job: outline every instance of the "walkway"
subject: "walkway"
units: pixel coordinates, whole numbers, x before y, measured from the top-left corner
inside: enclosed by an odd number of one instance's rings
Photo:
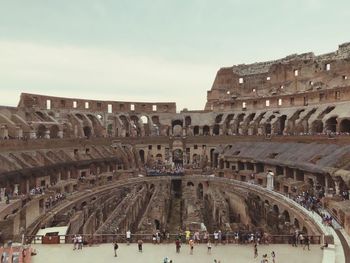
[[[189,255],[189,247],[183,244],[180,254],[175,254],[175,244],[163,244],[159,245],[147,244],[143,245],[143,253],[138,253],[136,243],[129,246],[125,244],[119,244],[118,257],[114,257],[113,244],[101,244],[103,245],[92,247],[84,247],[82,251],[72,250],[72,245],[35,245],[38,255],[32,257],[32,263],[59,263],[63,262],[88,263],[104,262],[133,263],[163,263],[163,259],[167,256],[175,263],[211,263],[216,259],[221,260],[221,263],[260,263],[261,255],[266,254],[270,257],[271,251],[275,251],[276,255],[276,262],[318,263],[322,262],[322,250],[316,245],[311,246],[311,251],[304,250],[300,247],[295,248],[289,245],[262,245],[258,247],[259,257],[254,260],[253,253],[253,245],[220,245],[212,247],[212,254],[208,256],[205,244],[195,246],[193,255]]]

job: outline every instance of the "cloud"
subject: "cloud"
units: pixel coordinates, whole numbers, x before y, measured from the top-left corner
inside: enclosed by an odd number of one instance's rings
[[[185,107],[192,109],[200,109],[204,107],[206,92],[210,87],[215,75],[216,66],[197,64],[179,61],[171,61],[156,57],[150,57],[145,54],[133,54],[132,50],[125,50],[90,48],[75,46],[57,46],[26,42],[0,41],[0,86],[3,91],[7,87],[13,87],[20,92],[33,92],[58,96],[75,96],[98,99],[120,100],[124,98],[130,100],[161,101],[173,101],[178,102],[178,109]],[[0,104],[7,103],[0,100]],[[192,100],[199,97],[202,99]]]

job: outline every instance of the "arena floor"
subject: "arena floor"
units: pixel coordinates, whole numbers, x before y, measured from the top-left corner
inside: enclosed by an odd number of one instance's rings
[[[268,254],[269,258],[269,262],[272,262],[270,255],[272,250],[276,252],[276,263],[283,262],[294,263],[318,263],[322,262],[322,251],[318,245],[310,246],[311,250],[304,250],[300,247],[295,248],[288,245],[262,245],[258,247],[259,256],[254,259],[252,245],[220,245],[212,248],[212,253],[208,256],[206,245],[199,245],[195,246],[193,255],[189,255],[189,248],[186,244],[182,246],[180,254],[176,254],[175,249],[175,245],[171,244],[158,245],[148,244],[144,244],[143,249],[143,253],[138,252],[137,245],[133,244],[128,246],[125,244],[119,244],[118,256],[114,257],[113,244],[102,244],[98,246],[90,247],[84,247],[83,250],[73,250],[72,245],[60,245],[33,245],[38,254],[32,258],[32,263],[60,263],[64,262],[87,263],[106,262],[135,263],[163,263],[164,256],[172,259],[174,263],[213,263],[215,258],[222,263],[243,263],[256,262],[260,263],[263,254]]]

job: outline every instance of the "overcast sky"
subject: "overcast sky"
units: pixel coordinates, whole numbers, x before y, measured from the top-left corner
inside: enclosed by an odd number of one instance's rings
[[[21,92],[27,92],[57,96],[107,100],[146,101],[176,101],[178,110],[185,107],[189,109],[203,109],[206,99],[206,91],[210,89],[217,71],[221,67],[244,63],[249,63],[281,58],[294,53],[302,53],[312,51],[316,54],[328,53],[336,50],[339,44],[350,41],[350,0],[171,0],[58,0],[33,0],[29,1],[7,0],[0,0],[0,105],[16,106]]]

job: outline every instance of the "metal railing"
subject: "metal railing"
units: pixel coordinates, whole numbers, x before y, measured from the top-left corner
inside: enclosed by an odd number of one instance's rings
[[[87,235],[81,234],[83,239],[84,245],[90,245],[107,243],[111,243],[115,241],[122,243],[126,243],[128,242],[124,234],[99,234]],[[25,236],[25,242],[28,244],[33,243],[31,244],[43,243],[56,244],[60,243],[73,244],[74,236],[76,235],[62,235],[52,236],[35,235],[31,236]],[[267,235],[269,236],[260,238],[258,242],[261,244],[292,244],[293,235]],[[236,240],[234,234],[235,233],[225,233],[219,242],[223,244],[246,244],[257,242],[257,239],[252,242],[246,236],[242,235]],[[135,243],[139,240],[141,240],[145,243],[156,243],[157,241],[153,239],[153,234],[132,234],[130,241],[131,242]],[[179,239],[183,243],[187,242],[185,235],[174,234],[170,234],[165,237],[160,238],[160,243],[172,243]],[[309,236],[310,244],[321,244],[321,235],[312,235],[314,236]],[[211,242],[215,242],[213,234],[209,234],[209,238]],[[205,241],[202,237],[197,243],[204,243]],[[50,242],[45,242],[45,239],[47,240]]]

